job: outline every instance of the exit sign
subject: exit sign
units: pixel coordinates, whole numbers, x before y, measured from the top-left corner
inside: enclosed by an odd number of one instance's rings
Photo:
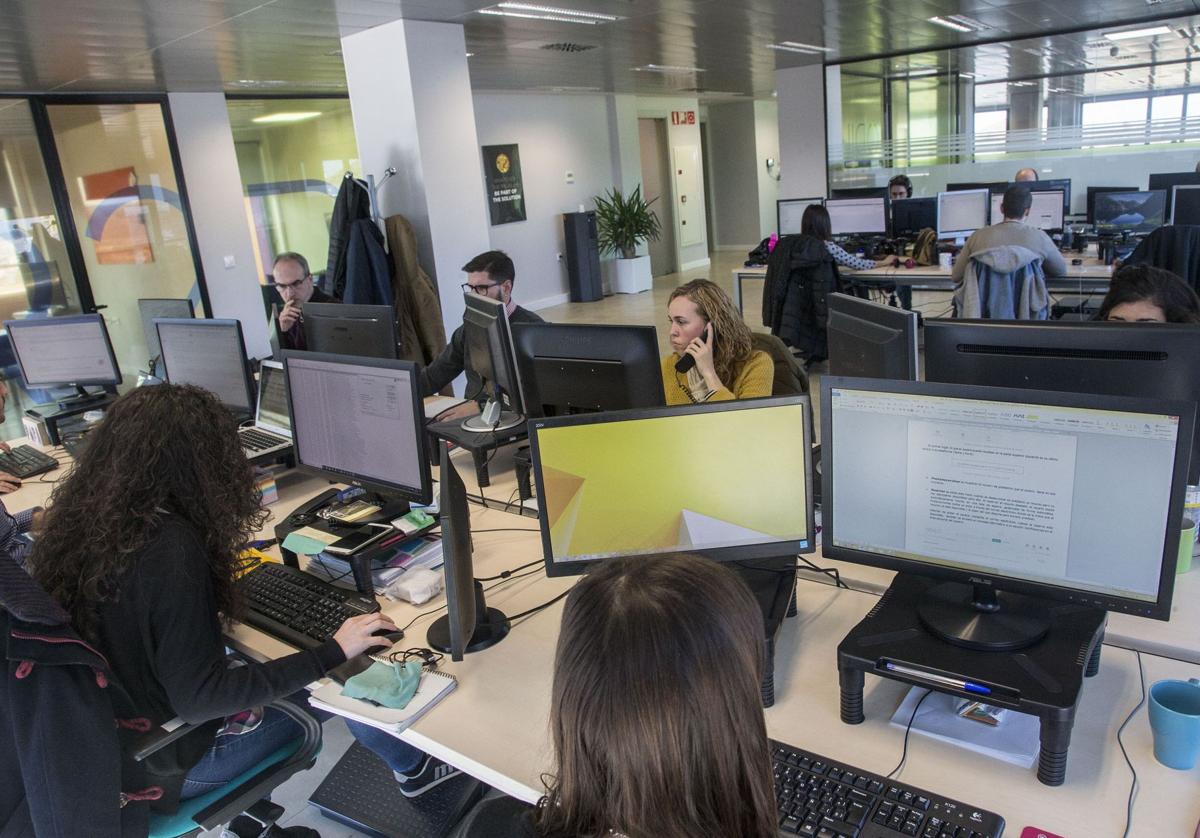
[[[690,110],[688,111],[672,111],[672,125],[692,125],[696,124],[695,112]]]

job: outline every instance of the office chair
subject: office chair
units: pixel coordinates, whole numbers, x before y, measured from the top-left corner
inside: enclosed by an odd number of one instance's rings
[[[805,394],[809,392],[808,375],[784,342],[776,335],[754,332],[752,336],[752,348],[757,351],[762,351],[770,356],[774,365],[774,372],[772,386],[772,396]]]
[[[1130,256],[1123,261],[1123,265],[1146,265],[1171,271],[1181,278],[1195,290],[1200,288],[1200,226],[1184,225],[1168,225],[1155,230],[1139,243]]]

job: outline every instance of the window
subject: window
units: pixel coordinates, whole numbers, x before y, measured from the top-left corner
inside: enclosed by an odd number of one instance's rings
[[[984,111],[976,111],[974,115],[974,149],[977,156],[1003,153],[1005,144],[1008,125],[1009,112],[1007,108]]]
[[[1148,111],[1148,97],[1137,97],[1089,102],[1085,102],[1082,107],[1082,125],[1086,136],[1091,136],[1101,141],[1084,143],[1083,148],[1094,148],[1132,144],[1128,138],[1129,129],[1133,127],[1130,123],[1146,123]],[[1122,142],[1103,142],[1106,135],[1118,137]]]

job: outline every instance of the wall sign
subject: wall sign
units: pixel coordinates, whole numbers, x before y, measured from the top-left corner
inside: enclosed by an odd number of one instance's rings
[[[518,147],[517,143],[482,147],[491,222],[492,226],[527,220]]]
[[[692,125],[696,124],[696,120],[695,111],[672,111],[672,125]]]

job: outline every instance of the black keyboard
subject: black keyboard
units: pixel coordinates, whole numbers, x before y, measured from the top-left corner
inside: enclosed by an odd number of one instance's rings
[[[254,428],[239,430],[239,438],[244,449],[250,452],[256,453],[292,444],[290,439]]]
[[[347,618],[380,610],[375,598],[333,586],[298,569],[272,562],[265,562],[239,578],[239,585],[246,604],[243,621],[284,642],[302,649],[316,648],[330,638]]]
[[[775,786],[781,834],[808,836],[815,838],[896,838],[900,836],[918,836],[922,838],[1000,838],[1005,822],[999,815],[827,759],[791,746],[771,741]]]
[[[21,445],[11,449],[11,452],[0,452],[0,472],[4,472],[22,479],[40,474],[58,468],[59,462],[54,457],[46,454],[28,445]]]

